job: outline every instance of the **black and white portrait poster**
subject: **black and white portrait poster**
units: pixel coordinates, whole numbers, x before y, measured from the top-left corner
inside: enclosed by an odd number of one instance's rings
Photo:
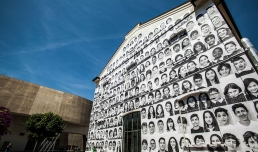
[[[96,88],[89,127],[88,140],[90,148],[95,147],[98,152],[106,151],[121,152],[124,147],[132,147],[131,141],[137,137],[138,145],[143,152],[157,152],[161,151],[170,152],[193,151],[258,151],[258,120],[258,79],[256,71],[243,49],[235,37],[218,9],[211,1],[207,1],[199,8],[193,12],[186,9],[177,14],[169,14],[156,20],[153,25],[140,28],[133,33],[131,37],[126,39],[109,62],[101,76],[99,84]]]

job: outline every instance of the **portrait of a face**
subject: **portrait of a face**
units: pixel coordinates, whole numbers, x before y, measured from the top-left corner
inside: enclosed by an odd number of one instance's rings
[[[228,113],[228,110],[224,108],[220,107],[216,109],[215,110],[215,114],[217,121],[220,126],[225,126],[229,125],[229,121],[230,117]]]
[[[145,121],[142,125],[142,132],[145,136],[147,133],[147,123]]]
[[[146,109],[145,108],[141,110],[141,118],[144,119],[146,118]]]
[[[150,134],[154,134],[155,132],[155,127],[154,122],[151,121],[149,124],[149,132]]]
[[[233,63],[237,70],[240,71],[244,70],[245,69],[247,65],[245,60],[242,58],[237,59],[239,60],[234,60]]]
[[[148,40],[151,40],[153,36],[153,32],[150,32],[148,36]]]
[[[166,64],[167,68],[171,68],[172,66],[172,60],[173,59],[169,58],[166,60]]]
[[[217,28],[223,25],[224,24],[226,23],[223,23],[221,18],[219,16],[215,16],[215,17],[211,19],[212,22],[215,27]]]
[[[182,54],[178,54],[177,56],[176,54],[175,61],[177,64],[183,63],[181,62],[185,59],[184,58]]]
[[[160,100],[161,98],[161,92],[160,91],[156,91],[155,94],[155,98],[156,100]]]
[[[165,139],[164,138],[160,138],[159,141],[159,145],[160,151],[165,151],[166,146]]]
[[[197,41],[199,42],[196,42],[193,46],[194,53],[197,55],[202,53],[206,51],[207,51],[206,47],[201,41]]]
[[[183,136],[180,140],[180,145],[182,150],[184,148],[182,147],[187,147],[191,145],[190,139],[186,138],[183,138]]]
[[[217,117],[218,122],[223,125],[224,125],[228,123],[228,119],[229,119],[227,114],[224,112],[218,112]]]
[[[154,81],[156,87],[160,86],[159,85],[159,78],[155,78]]]
[[[192,130],[191,128],[191,133],[202,133],[203,132],[203,128],[199,126],[201,125],[198,123],[200,123],[199,116],[195,113],[191,115],[190,118],[191,123],[193,126]]]
[[[160,42],[157,46],[157,50],[160,51],[162,48],[162,44]],[[162,55],[163,55],[163,54],[162,53]],[[159,56],[159,58],[160,58],[160,57]]]
[[[216,15],[217,11],[215,7],[216,6],[212,6],[210,7],[209,7],[205,10],[207,10],[207,14],[211,17],[213,17],[215,13]]]
[[[168,87],[165,87],[163,90],[164,95],[169,96],[170,91]]]
[[[204,130],[205,132],[220,131],[219,127],[214,115],[211,111],[207,110],[206,111],[205,110],[203,114],[204,126]]]
[[[146,150],[147,150],[148,146],[147,141],[145,138],[142,142],[142,147],[143,151]]]
[[[146,105],[146,96],[144,95],[142,95],[141,100],[142,105]]]
[[[197,67],[195,66],[197,66],[195,62],[193,61],[192,61],[187,64],[187,68],[190,73],[195,71]]]
[[[149,115],[152,116],[152,114],[154,118],[155,117],[154,112],[155,114],[154,108],[155,107],[151,106],[149,108]]]
[[[154,100],[153,94],[152,93],[148,95],[148,99],[150,104],[152,104],[152,103]]]
[[[211,30],[209,25],[208,24],[204,24],[206,25],[201,26],[201,31],[202,31],[204,35],[208,35],[209,34]]]
[[[201,50],[201,46],[200,45],[196,45],[195,47],[195,51],[196,49],[197,51]]]
[[[217,69],[218,73],[223,77],[225,77],[229,75],[230,75],[231,69],[231,65],[228,63],[223,63],[219,65]]]
[[[154,30],[154,35],[156,35],[159,31],[158,27],[157,29],[156,27]]]
[[[218,101],[221,97],[219,92],[215,91],[211,91],[210,93],[209,91],[210,99],[213,100]]]
[[[189,81],[183,81],[182,85],[186,90],[191,89],[191,85]]]
[[[109,150],[112,150],[112,142],[110,140],[109,144],[109,148],[108,146]]]
[[[175,44],[173,47],[173,49],[176,53],[180,51],[180,45],[179,44]]]
[[[179,72],[179,78],[185,78],[183,77],[187,76],[188,72],[187,68],[183,66],[182,65],[179,69],[178,74]]]
[[[152,59],[152,64],[154,65],[156,62],[157,61],[156,56],[153,56]]]
[[[157,114],[162,114],[163,113],[163,109],[161,105],[158,105],[157,108]]]
[[[145,65],[145,69],[146,68],[150,66],[150,62],[148,61],[146,61]]]
[[[159,132],[159,133],[163,133],[164,131],[164,125],[163,121],[158,121],[158,126],[157,124]]]
[[[204,138],[196,138],[196,142],[195,140],[196,144],[197,145],[199,146],[205,144]]]
[[[171,112],[170,111],[172,108],[172,103],[171,105],[168,101],[165,105],[165,108],[167,112]]]
[[[156,148],[156,143],[154,139],[151,139],[150,142],[150,146],[151,150],[155,150]]]
[[[207,56],[201,56],[199,59],[200,65],[204,66],[208,64],[209,64],[209,60]]]
[[[230,41],[225,44],[225,49],[231,57],[232,56],[233,56],[243,51],[241,50],[243,49],[238,49],[239,47],[237,42],[233,41]]]
[[[258,80],[254,78],[251,77],[249,78],[244,79],[244,83],[246,95],[247,100],[254,100],[258,99],[258,95],[257,97],[258,91]]]
[[[239,108],[236,108],[234,112],[235,112],[235,114],[239,119],[240,121],[244,121],[249,120],[248,113],[248,112],[245,108],[241,107],[237,107]]]
[[[216,134],[212,134],[210,138],[210,143],[214,145],[221,144],[222,144],[222,140],[220,136]]]
[[[219,37],[222,38],[226,37],[228,32],[227,33],[227,29],[223,28],[219,29],[217,32]]]
[[[163,46],[166,47],[169,45],[168,40],[166,38],[163,42]]]
[[[149,51],[146,51],[145,54],[145,58],[149,57],[150,53],[149,55]]]
[[[246,131],[243,135],[244,141],[247,147],[251,149],[252,152],[258,152],[258,139],[257,141],[258,134],[252,131]]]
[[[180,92],[180,88],[178,84],[174,84],[173,87],[174,92]]]
[[[152,54],[156,53],[156,49],[154,48],[153,47],[150,51],[150,55],[154,55]]]
[[[165,51],[165,56],[170,56],[171,55],[171,51],[168,47]]]
[[[213,69],[209,69],[205,71],[205,76],[208,86],[214,85],[219,83],[219,81],[216,73]]]
[[[236,151],[236,150],[240,143],[239,142],[236,136],[232,134],[228,133],[227,133],[223,134],[224,145],[225,143],[226,147],[227,145],[228,151]]]
[[[162,23],[161,23],[160,27],[163,31],[164,28],[166,28],[166,26],[164,22]]]
[[[202,24],[206,19],[204,14],[199,14],[196,18],[197,22],[200,24]]]
[[[215,42],[215,37],[212,33],[211,35],[209,35],[205,38],[205,42],[210,46],[215,45],[216,41]]]
[[[211,115],[209,114],[211,113],[205,113],[204,116],[205,119],[204,120],[208,125],[209,123],[209,125],[213,123],[213,120]]]
[[[246,100],[242,92],[242,89],[235,83],[230,83],[226,85],[224,91],[224,92],[226,99],[230,104],[240,102],[246,101]]]
[[[167,131],[175,131],[175,128],[174,123],[172,119],[173,118],[168,118],[167,121]]]
[[[254,94],[258,92],[258,86],[257,81],[252,81],[252,83],[251,81],[247,87],[247,89],[249,92]]]
[[[190,107],[194,108],[196,106],[197,102],[194,96],[190,96],[189,98],[188,96],[187,102],[189,106]]]
[[[200,77],[201,78],[196,78],[195,77],[194,82],[197,87],[201,87],[203,83],[203,79]]]
[[[197,30],[193,30],[190,35],[190,36],[192,40],[196,40],[199,36],[199,31]]]
[[[191,49],[187,49],[187,51],[186,49],[184,55],[186,59],[187,59],[191,58],[194,54],[192,50]]]
[[[166,24],[170,24],[170,23],[172,20],[173,19],[169,18],[166,20]]]
[[[189,21],[186,25],[186,30],[188,31],[192,30],[194,26],[194,22],[193,21]]]
[[[179,150],[177,142],[175,138],[173,137],[171,137],[168,144],[170,145],[168,147],[170,148],[168,148],[170,151],[173,149]],[[170,149],[171,147],[171,150]]]
[[[188,38],[185,38],[182,42],[182,49],[183,49],[191,44],[190,43],[190,42]]]

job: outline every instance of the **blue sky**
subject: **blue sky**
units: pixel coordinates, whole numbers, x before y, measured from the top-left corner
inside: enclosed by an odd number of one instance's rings
[[[185,0],[150,0],[146,1],[140,0],[114,0],[110,1],[102,0],[44,0],[40,1],[30,0],[25,1],[17,0],[0,0],[0,74],[23,80],[58,90],[81,96],[93,100],[95,85],[92,81],[102,70],[124,39],[124,36],[139,22],[144,22],[165,12],[185,2]],[[258,13],[258,1],[254,0],[245,1],[243,0],[236,1],[232,0],[226,0],[226,3],[243,37],[248,37],[255,46],[258,47],[258,32],[257,28],[258,22],[255,15]]]

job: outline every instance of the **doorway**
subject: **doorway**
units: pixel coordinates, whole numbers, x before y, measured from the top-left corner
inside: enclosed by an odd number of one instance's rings
[[[123,152],[140,152],[141,150],[141,119],[140,112],[134,112],[128,114],[123,117]]]

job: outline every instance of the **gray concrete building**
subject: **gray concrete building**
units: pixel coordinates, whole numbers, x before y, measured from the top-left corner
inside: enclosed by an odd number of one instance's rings
[[[25,130],[25,123],[31,114],[52,112],[62,117],[67,124],[65,128],[56,143],[56,146],[65,146],[69,149],[72,147],[77,147],[84,151],[87,139],[86,135],[88,131],[91,108],[92,108],[92,101],[81,97],[45,87],[38,85],[26,82],[9,77],[0,75],[0,106],[6,107],[10,110],[13,117],[13,127],[10,128],[12,132],[11,134],[8,134],[2,137],[0,141],[0,150],[5,150],[7,142],[11,142],[13,144],[12,151],[32,151],[34,147],[35,142],[27,139],[27,134]]]

